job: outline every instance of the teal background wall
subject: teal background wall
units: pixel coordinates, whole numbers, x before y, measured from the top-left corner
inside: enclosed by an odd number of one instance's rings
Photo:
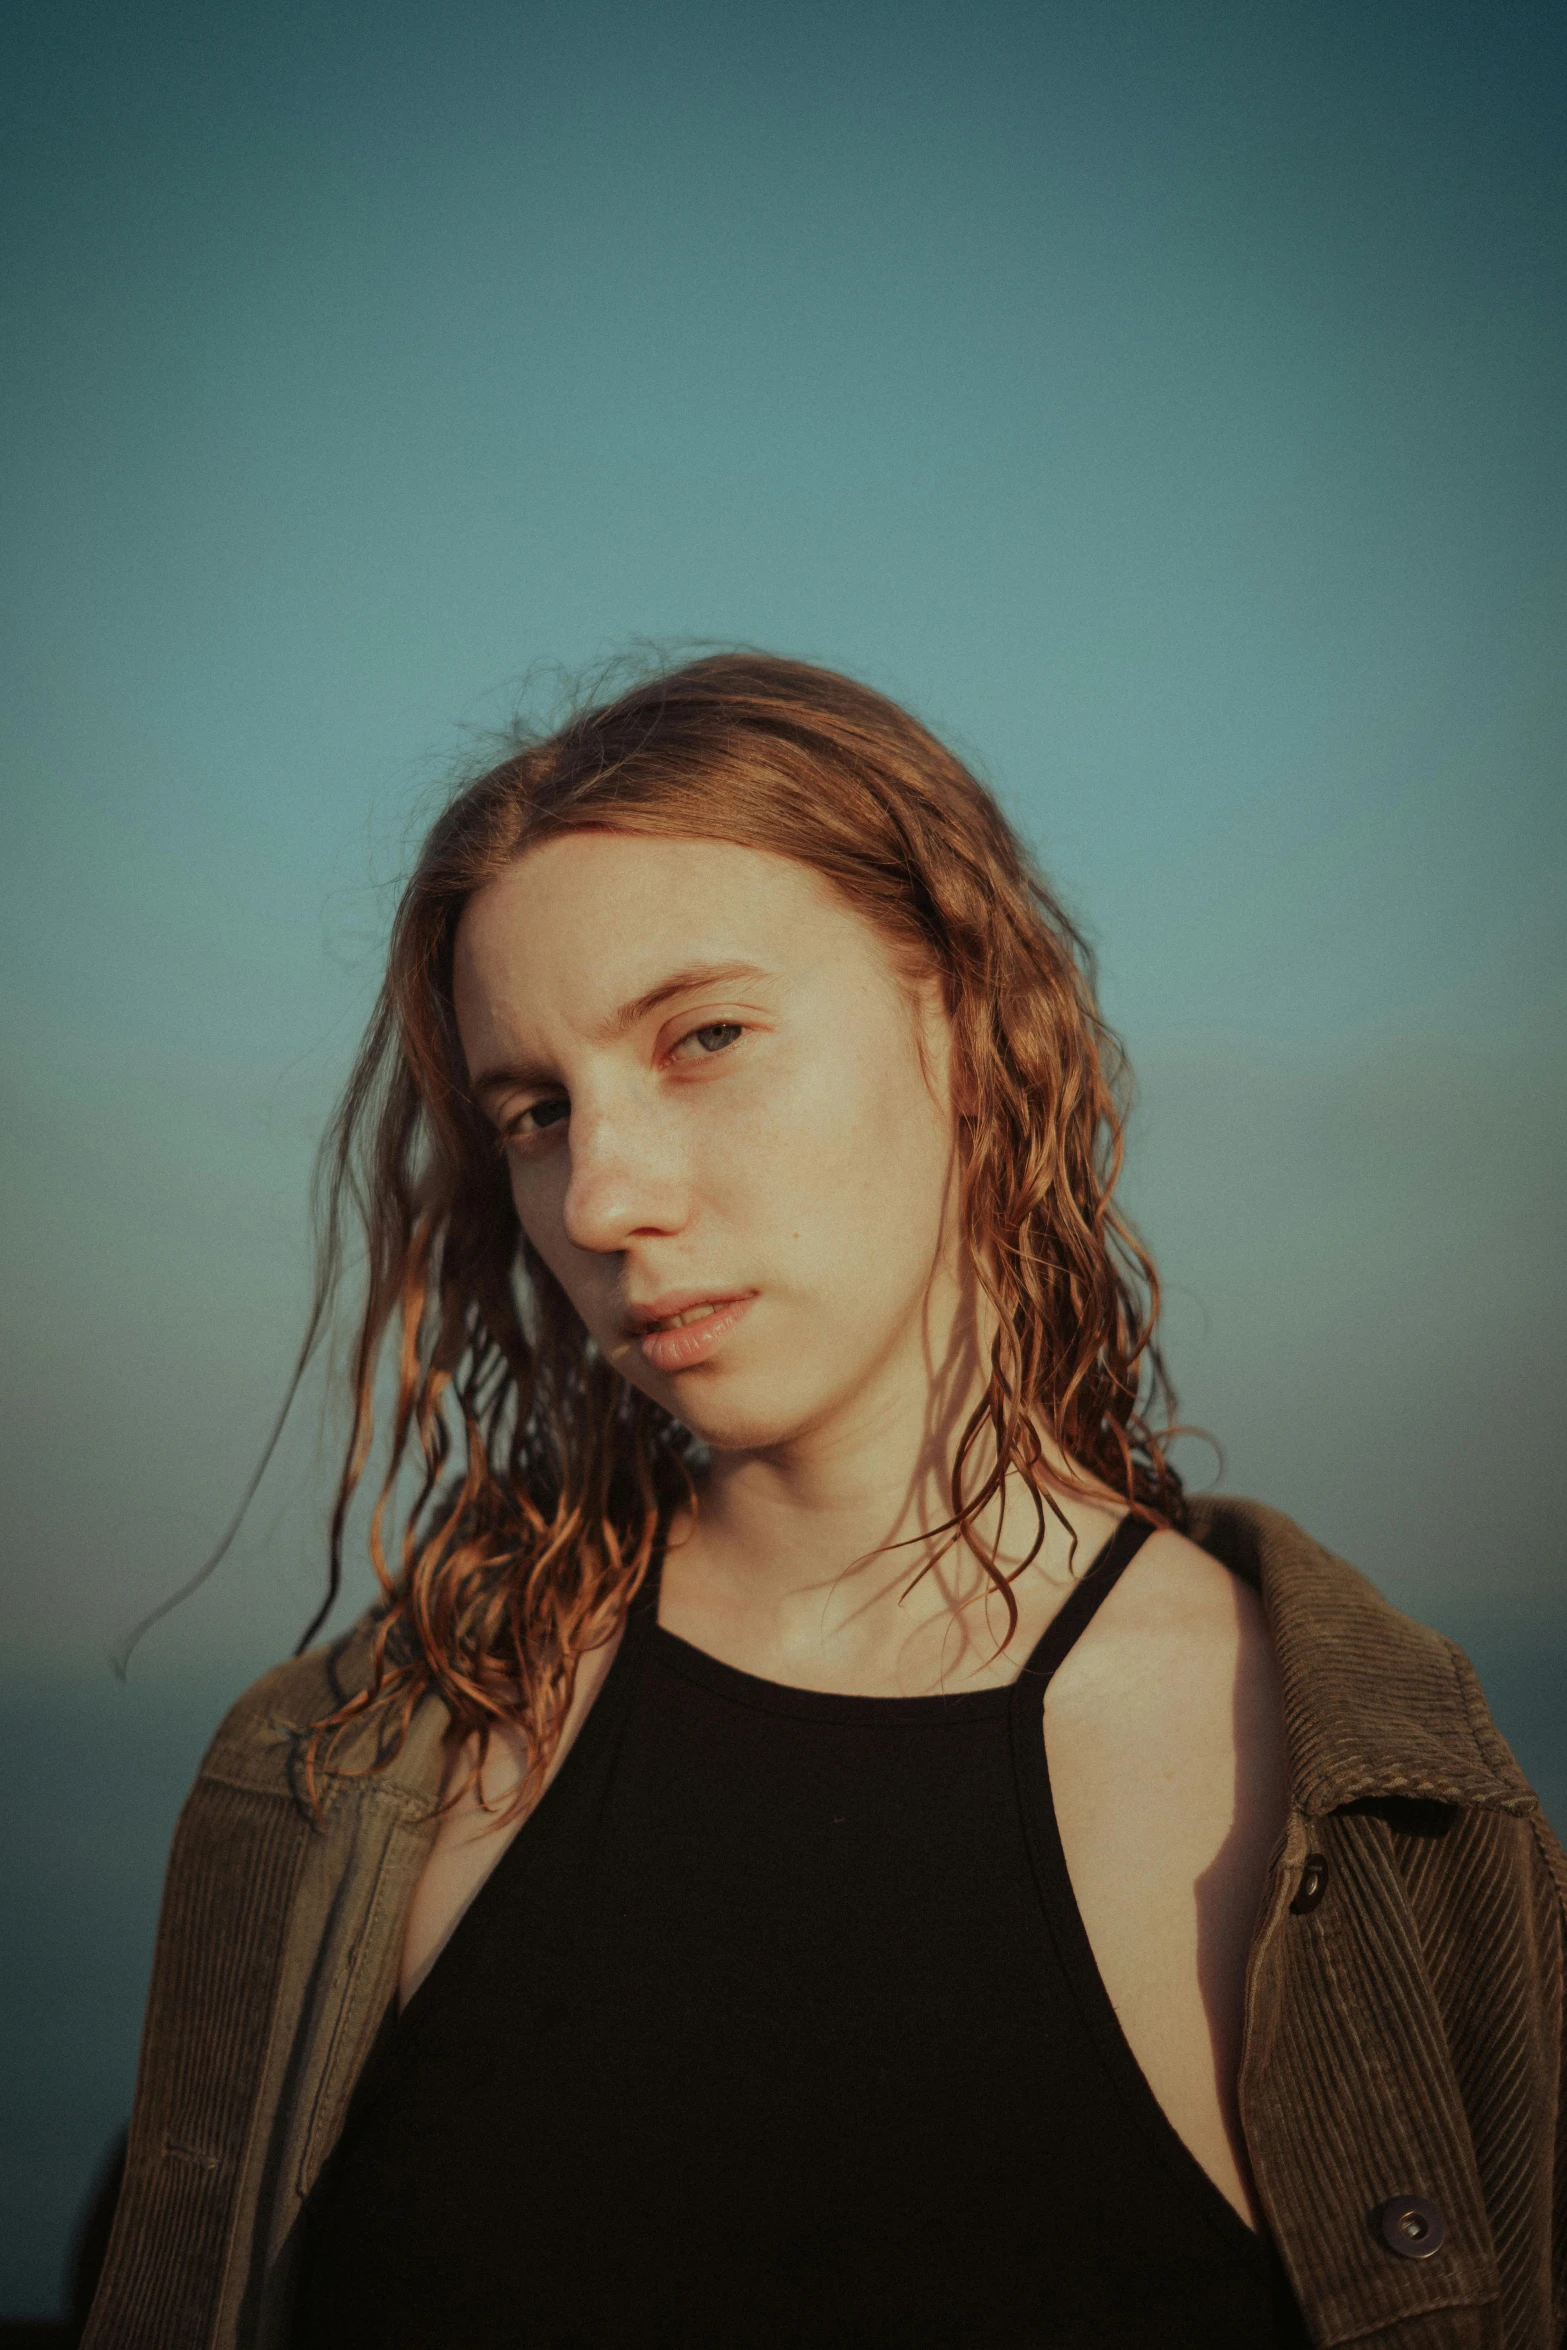
[[[52,2310],[72,2215],[129,2097],[160,1868],[178,1798],[222,1703],[289,1646],[316,1598],[333,1408],[325,1379],[310,1387],[232,1557],[112,1681],[108,1651],[202,1557],[242,1490],[284,1381],[305,1302],[308,1156],[372,993],[393,884],[448,763],[551,680],[641,640],[744,639],[848,668],[908,701],[988,774],[1100,944],[1106,1001],[1142,1081],[1127,1189],[1171,1285],[1167,1340],[1186,1411],[1223,1440],[1225,1485],[1278,1502],[1476,1654],[1505,1729],[1567,1823],[1567,1591],[1555,1480],[1563,1444],[1564,496],[1567,19],[1554,7],[1408,0],[678,4],[17,5],[0,28],[3,589],[4,1343],[5,2145],[0,2315]]]

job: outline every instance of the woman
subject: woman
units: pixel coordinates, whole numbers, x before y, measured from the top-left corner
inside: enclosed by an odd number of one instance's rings
[[[90,2344],[798,2344],[1540,2344],[1560,2337],[1563,1860],[1462,1659],[1272,1511],[1184,1497],[1160,1442],[1153,1269],[1116,1213],[1117,1071],[1079,941],[980,786],[906,713],[840,676],[743,654],[694,662],[525,745],[461,793],[434,827],[397,919],[385,992],[335,1130],[335,1196],[363,1204],[369,1277],[333,1554],[367,1460],[382,1356],[396,1366],[390,1456],[371,1529],[382,1607],[257,1685],[220,1729],[180,1824],[166,1893],[125,2187]]]

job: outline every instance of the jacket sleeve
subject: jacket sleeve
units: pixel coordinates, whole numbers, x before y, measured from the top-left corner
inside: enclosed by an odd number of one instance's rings
[[[438,1805],[445,1708],[427,1703],[400,1746],[386,1750],[374,1716],[324,1774],[319,1814],[299,1800],[300,1737],[361,1683],[372,1628],[365,1618],[339,1641],[278,1667],[244,1695],[219,1728],[177,1825],[165,1879],[122,2191],[82,2350],[229,2350],[282,2339],[267,2309],[277,2224],[301,2169],[291,2135],[302,2116],[315,2129],[323,2063],[344,2067],[340,2011],[374,1952],[367,1998],[394,1982],[400,1905],[423,1863]]]
[[[243,1695],[220,1724],[176,1825],[165,1875],[122,2186],[81,2350],[195,2350],[214,2341],[223,2279],[237,2229],[243,2229],[247,2155],[294,1896],[318,1830],[295,1796],[293,1758],[297,1729],[322,1715],[339,1696],[338,1665],[349,1644],[340,1642],[274,1669]]]
[[[204,1771],[181,1813],[166,1873],[123,2184],[82,2350],[162,2350],[209,2343],[236,2205],[245,2142],[260,2073],[285,1920],[312,1830],[289,1795],[229,1785]]]
[[[1537,1841],[1554,1895],[1554,1968],[1547,1980],[1553,1979],[1556,2028],[1556,2113],[1553,2190],[1551,2204],[1552,2241],[1551,2246],[1552,2341],[1562,2350],[1567,2350],[1567,1855],[1542,1814],[1534,1822]]]

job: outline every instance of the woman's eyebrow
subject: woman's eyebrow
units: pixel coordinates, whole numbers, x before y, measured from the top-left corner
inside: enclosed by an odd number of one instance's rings
[[[600,1032],[608,1040],[622,1036],[663,1003],[682,994],[743,979],[752,979],[773,976],[755,964],[731,962],[689,966],[671,975],[640,996],[625,1003],[603,1023]]]
[[[501,1065],[473,1076],[470,1080],[470,1097],[483,1107],[486,1096],[548,1084],[552,1081],[550,1072],[542,1066],[536,1068],[519,1063]]]
[[[652,988],[617,1008],[600,1026],[598,1033],[607,1042],[624,1036],[652,1011],[675,997],[715,985],[773,976],[760,966],[740,961],[688,966],[666,977]],[[481,1101],[486,1094],[554,1082],[548,1069],[511,1062],[474,1075],[470,1081],[471,1097]]]

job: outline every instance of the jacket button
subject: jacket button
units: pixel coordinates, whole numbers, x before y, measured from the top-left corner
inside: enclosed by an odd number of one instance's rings
[[[1290,1907],[1293,1914],[1302,1915],[1314,1910],[1323,1897],[1328,1875],[1328,1865],[1325,1856],[1312,1852],[1305,1860],[1299,1885]]]
[[[1381,2235],[1386,2246],[1401,2257],[1413,2260],[1427,2259],[1440,2251],[1445,2241],[1446,2231],[1445,2216],[1439,2204],[1430,2200],[1408,2195],[1393,2198],[1384,2204],[1377,2216]]]

